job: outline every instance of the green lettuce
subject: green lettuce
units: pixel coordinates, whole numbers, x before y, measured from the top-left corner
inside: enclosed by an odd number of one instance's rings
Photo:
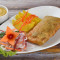
[[[0,46],[0,54],[1,54],[5,57],[12,56],[16,54],[16,52],[11,51],[7,51],[3,50]]]

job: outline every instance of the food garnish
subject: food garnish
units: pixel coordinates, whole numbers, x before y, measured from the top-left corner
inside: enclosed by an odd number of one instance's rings
[[[5,32],[1,32],[0,34],[0,38],[2,38],[5,34]]]
[[[20,31],[21,32],[17,31],[14,31],[14,29],[11,29],[7,26],[6,32],[2,30],[0,30],[0,36],[1,40],[0,38],[0,43],[1,47],[0,45],[1,51],[4,51],[4,55],[5,53],[8,54],[10,57],[10,53],[9,55],[10,52],[12,56],[13,55],[16,53],[13,51],[22,51],[26,50],[27,44],[26,39],[27,41],[27,38],[24,32]],[[1,46],[5,46],[4,47],[5,50],[2,49]],[[2,52],[1,54],[3,54]],[[13,52],[14,54],[12,54]],[[6,54],[5,56],[7,56]]]
[[[7,26],[6,34],[1,40],[1,42],[7,42],[12,45],[14,45],[15,40],[16,38],[19,34],[20,33],[14,32],[8,27]]]
[[[7,51],[2,49],[0,45],[0,54],[1,54],[5,57],[12,56],[16,54],[16,50],[15,52],[13,51]]]
[[[36,25],[41,21],[41,19],[35,15],[28,13],[28,10],[27,12],[23,10],[23,13],[19,12],[15,17],[15,20],[12,20],[12,23],[14,27],[20,31],[28,32]]]

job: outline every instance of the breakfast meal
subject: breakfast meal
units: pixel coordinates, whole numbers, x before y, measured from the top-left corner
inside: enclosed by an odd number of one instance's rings
[[[28,45],[29,43],[36,44],[40,47],[40,46],[45,44],[51,37],[55,35],[55,34],[60,28],[60,18],[51,16],[46,16],[42,19],[36,15],[34,14],[29,13],[27,9],[27,11],[23,10],[23,12],[19,12],[19,13],[15,15],[13,19],[11,19],[11,23],[14,28],[15,29],[11,29],[11,27],[9,26],[6,27],[6,31],[2,30],[0,30],[0,54],[4,54],[2,55],[6,57],[8,56],[12,56],[16,54],[16,52],[21,52],[22,51],[23,52],[27,50],[27,46],[30,46]],[[0,16],[2,16],[6,14],[7,12],[4,8],[0,7]]]

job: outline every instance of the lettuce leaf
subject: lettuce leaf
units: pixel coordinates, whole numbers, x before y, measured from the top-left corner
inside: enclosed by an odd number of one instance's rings
[[[12,56],[16,54],[16,52],[11,51],[7,51],[3,50],[0,46],[0,54],[1,54],[5,57]]]

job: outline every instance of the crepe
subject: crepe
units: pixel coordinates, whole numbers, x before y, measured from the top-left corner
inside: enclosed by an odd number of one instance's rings
[[[32,43],[39,44],[37,45],[42,45],[48,41],[57,31],[59,28],[60,30],[60,18],[49,16],[45,16],[47,17],[44,17],[42,21],[37,24],[27,35],[28,41]]]

